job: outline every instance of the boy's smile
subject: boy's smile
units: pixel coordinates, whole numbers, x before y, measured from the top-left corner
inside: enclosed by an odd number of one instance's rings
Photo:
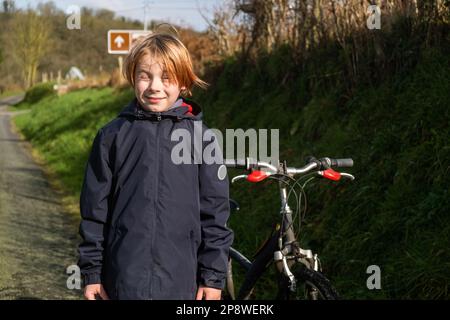
[[[161,62],[153,59],[147,54],[142,56],[136,67],[135,80],[135,94],[141,106],[144,110],[156,112],[162,112],[168,110],[175,102],[178,98],[182,89],[184,89],[179,87],[177,79],[171,79]]]

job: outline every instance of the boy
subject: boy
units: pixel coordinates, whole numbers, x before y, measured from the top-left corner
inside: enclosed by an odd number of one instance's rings
[[[79,263],[85,285],[85,299],[220,299],[225,280],[228,254],[233,237],[232,231],[225,226],[229,215],[228,180],[220,163],[208,164],[204,163],[175,164],[171,157],[172,149],[178,143],[170,138],[175,129],[186,129],[193,137],[194,123],[201,119],[201,111],[198,105],[181,97],[190,94],[193,84],[204,88],[206,84],[194,74],[189,53],[183,44],[174,35],[157,33],[147,37],[132,48],[124,63],[124,73],[129,83],[133,86],[136,97],[115,119],[97,132],[87,164],[80,200],[81,221],[79,230],[83,240],[79,247]]]

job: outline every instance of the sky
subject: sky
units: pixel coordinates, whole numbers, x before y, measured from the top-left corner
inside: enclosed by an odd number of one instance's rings
[[[227,0],[132,0],[54,0],[55,5],[64,11],[72,5],[97,9],[104,8],[115,12],[117,16],[122,16],[136,20],[144,21],[144,6],[148,2],[147,16],[148,20],[162,20],[183,26],[189,26],[198,31],[205,31],[208,25],[199,12],[199,7],[204,16],[212,18],[213,9]],[[33,9],[39,2],[48,2],[41,0],[15,0],[16,8],[26,8],[30,5]],[[81,24],[83,23],[81,15]]]

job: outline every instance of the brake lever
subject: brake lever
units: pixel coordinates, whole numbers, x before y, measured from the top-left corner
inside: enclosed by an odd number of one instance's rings
[[[231,183],[233,183],[241,179],[247,179],[248,175],[240,175],[233,177],[231,181]]]
[[[340,172],[340,175],[343,177],[345,177],[351,180],[355,180],[355,177],[352,175],[348,173]]]
[[[343,177],[347,178],[351,180],[354,180],[355,178],[354,176],[348,173],[338,172],[330,168],[329,169],[318,171],[317,173],[321,176],[330,180],[337,181],[338,181]]]

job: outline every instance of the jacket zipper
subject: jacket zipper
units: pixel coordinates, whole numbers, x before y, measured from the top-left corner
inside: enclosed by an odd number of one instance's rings
[[[154,251],[155,233],[156,227],[155,229],[155,224],[157,212],[157,203],[159,183],[158,179],[159,173],[159,135],[159,130],[161,118],[161,113],[158,113],[157,117],[156,132],[156,158],[155,183],[154,206],[154,213],[152,216],[152,221],[151,246],[151,257],[152,255],[151,264],[151,270],[150,279],[154,274],[154,266],[153,255]],[[150,300],[153,300],[153,288],[154,284],[152,278],[150,288]]]

